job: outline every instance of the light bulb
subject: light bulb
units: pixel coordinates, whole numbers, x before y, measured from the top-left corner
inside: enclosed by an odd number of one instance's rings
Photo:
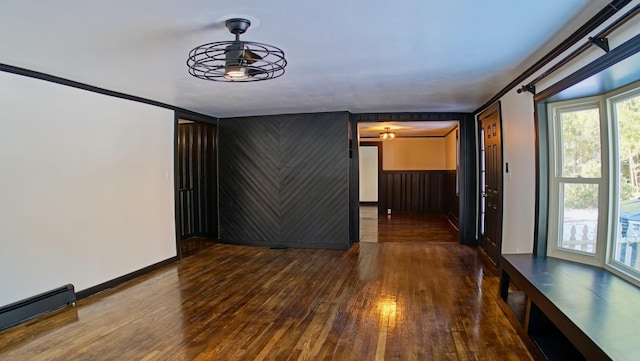
[[[246,68],[234,68],[236,69],[226,71],[224,77],[225,79],[234,81],[235,80],[244,80],[248,78],[248,74],[247,73]]]

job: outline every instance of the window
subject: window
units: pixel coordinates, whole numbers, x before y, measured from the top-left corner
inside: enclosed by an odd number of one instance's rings
[[[606,247],[600,236],[606,234],[601,230],[606,229],[606,207],[601,206],[605,201],[606,195],[602,193],[606,184],[601,174],[606,174],[606,162],[603,162],[602,146],[603,142],[603,129],[607,127],[601,109],[603,104],[598,97],[573,101],[550,104],[552,124],[550,128],[550,143],[553,147],[551,164],[555,165],[551,172],[550,182],[552,219],[548,251],[550,255],[596,265],[600,265],[604,259],[598,251]]]
[[[549,227],[547,253],[551,256],[604,267],[627,278],[635,279],[640,285],[640,256],[638,246],[640,236],[640,84],[600,96],[548,104],[550,157],[549,187]]]
[[[640,272],[640,261],[638,253],[638,245],[640,234],[640,87],[613,96],[607,100],[613,124],[614,143],[613,154],[615,159],[613,173],[615,178],[614,211],[617,227],[611,232],[612,248],[609,254],[608,264],[621,272],[637,276]]]

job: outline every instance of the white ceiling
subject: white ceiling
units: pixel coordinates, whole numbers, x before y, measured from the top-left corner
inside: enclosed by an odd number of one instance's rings
[[[475,110],[607,4],[611,0],[430,0],[332,0],[316,1],[282,0],[273,1],[133,0],[90,1],[82,0],[2,0],[0,4],[0,63],[21,67],[219,117],[329,111],[372,112],[467,112]],[[204,43],[233,39],[223,25],[225,18],[247,15],[254,23],[241,39],[271,44],[284,49],[288,62],[285,75],[275,80],[250,83],[223,83],[200,80],[189,75],[185,63],[189,50]]]

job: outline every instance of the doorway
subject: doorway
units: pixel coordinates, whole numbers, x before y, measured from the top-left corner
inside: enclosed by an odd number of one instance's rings
[[[374,239],[382,232],[395,234],[404,240],[458,239],[459,206],[460,202],[459,191],[460,147],[459,124],[457,120],[435,121],[359,122],[360,138],[360,176],[361,240],[365,241],[367,237]],[[454,236],[441,237],[443,233],[426,233],[416,230],[442,224],[454,232]],[[419,225],[412,234],[397,231],[411,225]],[[394,135],[382,138],[390,132]]]
[[[178,256],[185,257],[194,254],[213,245],[218,237],[217,168],[217,149],[216,126],[212,124],[180,118],[177,125],[176,164],[176,175],[175,179],[176,191],[176,225]]]
[[[378,220],[379,174],[381,167],[380,142],[360,142],[359,149],[359,206],[360,242],[377,242],[378,238]]]
[[[502,148],[500,103],[498,102],[483,111],[478,117],[479,161],[479,174],[480,188],[478,230],[481,248],[494,264],[498,264],[501,253],[502,237]]]

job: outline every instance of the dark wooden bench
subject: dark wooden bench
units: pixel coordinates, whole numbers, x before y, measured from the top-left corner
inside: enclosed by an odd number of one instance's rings
[[[529,255],[502,255],[500,267],[500,304],[536,358],[552,360],[640,360],[640,289],[604,269],[548,257],[539,257]]]

